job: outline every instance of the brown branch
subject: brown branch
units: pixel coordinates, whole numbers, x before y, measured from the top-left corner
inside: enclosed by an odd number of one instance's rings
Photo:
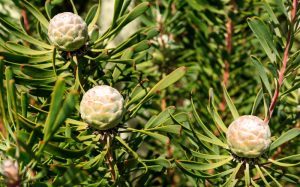
[[[231,18],[229,16],[226,24],[226,28],[227,32],[225,39],[226,39],[226,47],[227,53],[229,56],[232,52],[232,39],[233,27],[233,23]],[[229,76],[230,70],[229,71],[230,64],[228,59],[226,59],[225,62],[223,78],[224,85],[227,86],[229,80]]]
[[[114,169],[113,160],[114,160],[113,157],[113,153],[111,151],[111,135],[109,134],[105,134],[102,136],[104,136],[103,140],[102,140],[104,144],[105,140],[107,144],[108,144],[106,157],[106,162],[109,168],[109,170],[111,174],[111,178],[113,183],[115,183],[116,179],[116,174]]]
[[[232,19],[228,16],[226,26],[226,33],[225,37],[226,47],[227,55],[229,56],[232,52],[232,41],[233,27],[233,23]],[[230,62],[228,58],[224,60],[224,69],[223,78],[223,82],[225,86],[225,88],[228,84],[230,75]],[[219,106],[219,107],[222,112],[225,111],[226,101],[225,102],[225,98],[223,95],[222,101]],[[233,11],[234,7],[234,2],[233,0],[230,2],[233,8],[232,9]]]
[[[284,51],[282,63],[282,66],[279,71],[278,76],[278,84],[276,88],[273,96],[271,102],[269,109],[269,116],[265,118],[264,122],[265,121],[267,123],[269,122],[271,118],[277,102],[279,96],[279,92],[282,85],[283,84],[284,76],[286,69],[289,57],[289,53],[291,45],[292,39],[293,28],[296,18],[297,9],[298,5],[298,0],[293,0],[293,6],[291,12],[291,20],[290,27],[288,31],[287,42]]]
[[[167,170],[167,174],[170,184],[171,187],[176,187],[175,175],[175,171],[174,168],[168,168]],[[167,157],[169,158],[173,158],[173,150],[171,144],[169,144],[171,143],[167,144]]]
[[[24,26],[27,33],[29,34],[30,32],[30,27],[27,14],[25,9],[22,9],[21,12],[22,17],[24,22]]]
[[[296,18],[297,9],[298,5],[298,0],[293,0],[293,6],[291,12],[291,24],[288,32],[287,43],[284,52],[284,57],[282,61],[282,66],[279,72],[278,86],[277,86],[269,108],[269,116],[264,120],[267,124],[271,118],[277,102],[279,95],[279,91],[281,86],[282,86],[284,78],[284,75],[286,68],[289,56],[289,52],[290,48],[293,28]],[[272,158],[274,160],[282,153],[284,148],[286,147],[288,142],[286,142],[277,148],[277,149],[273,155]],[[295,127],[296,129],[299,124],[299,122],[298,122]]]
[[[109,149],[107,153],[106,158],[109,168],[109,169],[111,173],[112,181],[115,182],[116,180],[116,175],[113,164],[113,159],[110,148],[107,149]]]

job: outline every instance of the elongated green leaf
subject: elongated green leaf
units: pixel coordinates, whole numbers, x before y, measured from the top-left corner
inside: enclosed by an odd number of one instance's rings
[[[174,115],[173,114],[169,114],[171,115],[171,118],[167,120],[162,124],[166,125],[170,125],[177,124],[184,128],[189,129],[189,125],[188,123],[190,119],[187,113],[183,112],[179,113],[178,113]],[[181,132],[181,129],[180,130]]]
[[[261,101],[263,96],[263,92],[262,89],[260,89],[256,96],[255,100],[252,107],[251,114],[251,115],[255,115],[255,112]]]
[[[98,155],[90,160],[89,161],[78,164],[76,167],[82,168],[89,171],[90,172],[92,172],[98,169],[101,163],[103,163],[106,155],[108,151],[108,146],[106,143],[106,145],[99,155]]]
[[[113,75],[113,80],[116,81],[117,81],[119,77],[123,71],[126,66],[127,65],[122,64],[118,64],[114,69],[113,73],[112,77]],[[133,50],[129,49],[127,49],[123,54],[121,58],[122,59],[130,59],[133,55]]]
[[[193,145],[199,149],[199,148],[203,146],[202,145],[206,148],[204,149],[210,150],[215,154],[217,154],[213,149],[211,145],[207,144],[209,143],[214,144],[214,140],[213,142],[209,137],[207,137],[202,134],[198,133],[195,129],[193,125],[190,125],[190,129],[188,128],[186,128],[190,130],[192,134],[190,136],[192,137],[191,142],[191,143],[195,144]]]
[[[268,119],[270,115],[269,110],[270,100],[268,95],[267,94],[263,94],[263,99],[264,107],[264,111],[265,119]]]
[[[179,135],[181,131],[182,128],[181,125],[162,125],[164,126],[159,126],[154,128],[148,129],[146,130],[151,131],[159,131],[163,132],[176,134]]]
[[[130,147],[121,137],[117,136],[115,137],[130,153],[130,155],[131,153],[136,160],[137,158],[137,161],[143,165],[145,170],[145,174],[148,170],[148,167],[139,157],[137,153],[130,148]]]
[[[198,138],[202,141],[210,143],[216,145],[220,146],[226,149],[228,149],[228,145],[222,142],[221,140],[217,139],[213,139],[204,135],[200,133],[196,132],[195,134],[197,137]]]
[[[296,163],[285,163],[277,161],[272,159],[268,159],[269,162],[271,162],[276,165],[283,167],[293,167],[299,165],[300,165],[300,162]]]
[[[186,160],[179,160],[175,161],[178,162],[184,167],[188,169],[201,170],[207,170],[217,168],[222,166],[230,162],[233,158],[234,157],[229,157],[229,158],[222,160],[218,162],[206,164],[198,162]]]
[[[118,45],[111,53],[113,55],[114,55],[120,52],[125,49],[130,47],[134,45],[138,42],[145,40],[147,40],[151,39],[155,36],[159,34],[159,32],[157,28],[153,28],[152,27],[148,28],[142,29],[136,32],[126,40]],[[147,44],[148,46],[150,45],[148,44]]]
[[[7,108],[13,112],[13,117],[16,124],[16,131],[18,132],[20,128],[19,127],[19,121],[17,115],[18,112],[17,99],[16,87],[15,80],[14,79],[10,80],[9,79],[7,86],[7,92],[9,96],[8,95],[8,100],[10,100],[11,104],[10,102],[11,108]]]
[[[87,172],[84,171],[71,165],[66,166],[64,165],[59,164],[55,164],[52,166],[52,170],[62,173],[59,176],[55,177],[53,181],[51,181],[51,185],[54,186],[77,186],[78,184],[82,184],[88,177]]]
[[[263,181],[266,186],[270,187],[270,186],[268,182],[265,177],[260,168],[260,166],[256,165],[255,166],[255,167],[259,175]]]
[[[87,123],[80,121],[75,120],[70,118],[67,118],[65,122],[69,124],[77,126],[77,130],[79,131],[81,130],[85,130],[87,129],[89,125]]]
[[[121,12],[122,7],[124,2],[124,0],[115,0],[114,5],[114,12],[113,16],[112,25],[114,25],[119,17]]]
[[[42,69],[43,68],[38,68],[35,66],[29,65],[23,64],[25,65],[20,65],[19,67],[21,70],[21,72],[29,76],[33,79],[38,79],[51,78],[55,77],[55,75],[52,70]]]
[[[73,10],[73,13],[78,15],[78,13],[75,5],[73,1],[74,0],[69,0]]]
[[[101,1],[99,0],[98,3],[97,10],[93,17],[93,18],[89,24],[88,25],[88,31],[91,31],[97,22],[97,20],[98,20],[100,16],[101,6]]]
[[[28,85],[40,87],[40,86],[45,85],[51,83],[55,83],[56,79],[55,77],[46,78],[36,79],[38,78],[32,79],[30,77],[28,78],[16,77],[16,82],[19,84]]]
[[[150,121],[150,119],[145,125],[145,129],[147,129],[155,127],[159,125],[168,118],[170,118],[170,112],[172,115],[175,111],[175,107],[171,106],[172,107],[169,107],[165,110],[161,112],[158,116],[154,117],[156,118]]]
[[[234,171],[233,173],[232,171],[232,173],[223,186],[228,187],[234,187],[237,181],[236,176],[242,164],[243,163],[238,163],[235,168]]]
[[[296,155],[292,155],[275,160],[277,161],[290,160],[295,161],[293,160],[298,161],[300,161],[300,154],[294,154]]]
[[[21,31],[17,28],[11,23],[10,23],[4,19],[0,17],[0,22],[4,27],[8,29],[11,34],[23,39],[24,40],[28,41],[28,42],[47,49],[51,49],[54,48],[50,45],[40,41],[32,37]]]
[[[209,104],[207,108],[216,125],[225,133],[227,132],[227,128],[217,111],[215,107],[214,98],[213,89],[210,89],[209,92]]]
[[[57,76],[56,63],[56,53],[57,51],[55,47],[53,50],[52,59],[53,70],[56,77]]]
[[[278,187],[282,187],[282,185],[269,173],[266,169],[262,167],[261,169],[266,173],[267,173],[268,176],[276,183]]]
[[[290,88],[283,93],[282,93],[280,97],[284,97],[283,96],[292,92],[300,88],[300,82],[299,82],[295,84]]]
[[[250,175],[249,163],[244,164],[246,165],[244,172],[244,175],[245,179],[244,177],[245,183],[245,185],[248,186],[250,185],[250,178],[251,180]]]
[[[255,66],[257,70],[262,81],[262,82],[267,90],[270,96],[271,98],[272,96],[271,86],[268,79],[267,74],[264,68],[264,67],[261,63],[256,57],[252,56],[251,55],[251,59]]]
[[[231,112],[234,119],[237,119],[239,116],[239,114],[235,106],[230,97],[224,84],[222,84],[223,89],[223,93],[227,104]]]
[[[22,116],[27,117],[27,111],[28,101],[28,97],[27,93],[22,91],[21,94],[21,106]]]
[[[19,129],[16,127],[16,123],[15,123],[17,119],[15,119],[14,111],[16,113],[18,112],[14,110],[16,102],[15,82],[15,81],[13,78],[13,73],[11,67],[6,67],[5,70],[6,86],[7,90],[6,95],[7,99],[7,104],[8,112],[10,119],[12,123],[12,127],[16,130]]]
[[[144,130],[139,130],[131,128],[129,128],[127,129],[134,132],[138,132],[152,137],[160,141],[165,144],[169,144],[170,142],[169,136],[168,138],[167,136],[156,133],[151,132]]]
[[[282,37],[279,26],[280,26],[280,23],[277,18],[271,7],[266,0],[264,0],[263,3],[265,9],[268,13],[270,18],[274,24],[275,27],[274,30],[276,34],[279,38],[283,38]]]
[[[151,44],[148,40],[144,40],[140,42],[132,46],[131,45],[131,50],[135,51],[134,52],[134,53],[138,53],[145,50],[150,49],[148,48],[152,45]]]
[[[224,143],[211,132],[204,124],[200,118],[200,117],[197,112],[194,105],[192,98],[191,101],[193,110],[193,114],[197,122],[203,130],[204,131],[206,135],[208,135],[211,140],[211,142],[214,142],[214,144],[217,144],[224,147],[224,146],[227,147],[225,143]],[[197,133],[197,135],[198,137],[203,139],[205,137],[203,136],[199,133]],[[205,139],[207,139],[206,137]]]
[[[261,187],[254,181],[251,177],[251,184],[255,187]]]
[[[46,28],[48,28],[49,22],[39,10],[34,6],[27,1],[25,0],[20,0],[24,3],[23,4],[26,8],[26,9],[30,11],[32,15],[36,17],[41,24]]]
[[[4,86],[3,81],[0,81],[0,104],[2,117],[5,122],[4,121],[4,125],[7,126],[6,120],[7,122],[6,116],[5,103],[4,94],[5,96],[4,90]],[[4,64],[1,56],[0,58],[0,80],[4,80]],[[5,127],[4,131],[5,130],[8,130],[7,127]]]
[[[15,43],[9,42],[8,42],[5,44],[8,49],[9,47],[9,49],[22,54],[31,55],[43,55],[49,53],[53,52],[51,51],[53,50],[46,50],[42,51],[34,50],[29,48]]]
[[[208,110],[216,125],[225,133],[227,132],[227,128],[217,111],[216,107],[215,109],[214,96],[212,87],[209,91],[209,105],[207,107]]]
[[[140,85],[139,88],[140,89],[135,89],[133,93],[132,91],[130,98],[131,97],[130,101],[129,99],[126,105],[127,106],[129,106],[134,103],[138,101],[143,97],[146,95],[149,90],[149,89],[141,87]]]
[[[227,132],[227,128],[220,116],[215,108],[211,108],[210,111],[210,113],[216,125],[225,133]]]
[[[88,140],[92,140],[97,137],[95,136],[97,135],[92,135],[94,134],[90,135],[81,135],[83,136],[80,135],[76,137],[80,142],[82,142]],[[69,126],[70,128],[70,125]]]
[[[50,1],[52,0],[46,0],[45,3],[44,8],[45,6],[45,10],[49,20],[52,18],[52,10],[54,7],[51,3]]]
[[[171,73],[165,77],[160,81],[153,87],[152,88],[147,94],[136,106],[129,110],[133,111],[134,112],[130,115],[132,116],[135,114],[141,105],[147,101],[152,95],[162,90],[171,85],[180,79],[184,75],[186,71],[186,67],[182,67],[178,68]]]
[[[291,129],[284,133],[277,139],[272,143],[270,147],[270,151],[274,150],[276,148],[286,142],[294,138],[300,134],[300,129],[296,128],[292,128],[294,129]]]
[[[161,166],[166,168],[170,168],[171,166],[171,165],[170,161],[164,158],[155,158],[157,159],[142,160],[143,162],[149,166],[156,164],[160,165]]]
[[[191,150],[191,154],[196,157],[198,158],[209,159],[207,160],[213,159],[217,159],[217,160],[221,159],[225,159],[231,157],[230,155],[219,155],[205,154]]]
[[[273,42],[272,37],[272,33],[270,33],[269,29],[261,19],[256,17],[252,17],[254,18],[249,18],[247,21],[251,29],[259,41],[272,63],[276,61],[276,57],[277,55],[280,59],[280,56]]]
[[[150,46],[148,41],[142,41],[132,46],[124,52],[121,58],[121,60],[123,60],[130,59],[134,54],[145,50],[149,48]],[[118,64],[114,70],[113,75],[113,80],[116,81],[124,70],[126,66],[125,64]]]
[[[117,26],[116,26],[112,31],[110,27],[109,30],[100,38],[96,41],[94,42],[97,43],[98,43],[105,39],[110,37],[115,34],[116,34],[126,25],[138,17],[142,14],[148,9],[150,4],[147,1],[136,6],[132,11],[118,19],[118,20],[116,23]]]
[[[51,139],[51,138],[58,129],[59,127],[71,113],[74,109],[76,102],[76,96],[79,94],[74,90],[68,94],[66,99],[63,104],[60,110],[59,111],[58,115],[56,117],[55,121],[52,125],[44,139],[45,143],[47,143],[47,141]]]
[[[226,176],[226,175],[230,174],[235,170],[233,169],[229,169],[225,171],[216,173],[217,174],[211,175],[203,174],[199,172],[195,172],[193,169],[192,171],[184,167],[181,163],[182,162],[175,162],[178,167],[179,168],[187,174],[194,177],[207,179],[212,178],[217,178]]]
[[[63,78],[59,78],[56,83],[54,89],[53,93],[52,93],[50,109],[48,114],[47,117],[44,128],[44,139],[49,136],[53,125],[55,122],[57,116],[61,107],[61,104],[63,97],[65,89],[65,82]]]
[[[130,147],[121,137],[117,136],[115,138],[130,152],[130,154],[132,154],[135,159],[138,159],[138,154],[130,148]]]
[[[28,131],[30,131],[28,132],[35,130],[33,129],[37,129],[41,128],[41,125],[38,124],[31,121],[23,116],[22,115],[18,114],[18,118],[21,123],[22,127],[26,129]],[[40,134],[42,135],[42,131]]]
[[[289,18],[289,15],[284,4],[284,1],[282,0],[275,0],[275,3],[274,3],[278,8],[281,12],[282,13],[286,16],[286,18],[290,19]]]
[[[98,5],[93,5],[89,10],[86,17],[85,16],[85,21],[87,25],[89,25],[95,16],[97,11]]]
[[[67,158],[79,158],[86,154],[90,151],[92,147],[90,146],[87,147],[81,150],[73,150],[61,148],[51,143],[48,143],[45,147],[45,151],[52,155],[66,159]]]
[[[1,119],[2,117],[4,127],[3,132],[6,134],[10,133],[11,137],[15,137],[13,131],[11,127],[12,127],[8,122],[7,115],[6,117],[7,112],[5,107],[6,105],[5,97],[4,86],[4,81],[0,81],[0,99],[1,115]],[[4,76],[4,71],[7,71],[5,70],[4,69],[4,65],[1,55],[0,57],[0,80],[4,80],[5,75],[6,77],[6,72]]]
[[[0,50],[0,55],[4,57],[7,63],[18,64],[30,64],[37,65],[41,68],[45,68],[44,67],[40,67],[44,64],[50,64],[49,68],[50,67],[52,67],[52,64],[46,62],[51,61],[52,57],[51,55],[39,56],[34,56],[34,57],[22,55],[20,54],[15,54],[7,52],[1,51]],[[61,60],[60,63],[62,62]]]

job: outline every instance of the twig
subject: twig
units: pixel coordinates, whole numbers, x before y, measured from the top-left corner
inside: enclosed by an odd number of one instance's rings
[[[228,16],[227,18],[226,29],[226,37],[225,35],[226,47],[227,55],[229,56],[232,52],[232,38],[233,30],[234,28],[232,19]],[[229,58],[226,58],[224,61],[224,69],[223,78],[223,82],[225,86],[225,88],[228,84],[230,75],[230,63]],[[219,107],[222,112],[225,111],[226,101],[225,102],[225,98],[223,95],[222,101],[219,106]],[[233,0],[230,2],[232,6],[232,11],[234,8],[234,0]]]
[[[269,122],[271,118],[277,102],[279,96],[279,92],[281,87],[283,83],[284,77],[285,72],[288,61],[290,48],[291,46],[293,29],[296,18],[297,9],[298,5],[298,0],[293,0],[293,4],[291,12],[291,22],[290,27],[288,31],[287,41],[283,56],[282,65],[282,66],[279,71],[278,77],[278,84],[276,88],[273,96],[271,102],[269,109],[269,116],[266,117],[264,121],[267,123]]]
[[[109,138],[111,138],[108,134],[107,137],[106,136],[109,145],[108,148],[108,150],[106,156],[106,160],[108,164],[109,168],[109,169],[111,173],[112,182],[114,183],[116,180],[116,175],[113,164],[113,156],[111,150],[111,139]]]
[[[230,55],[232,52],[232,41],[233,27],[233,23],[231,18],[229,16],[226,24],[226,38],[225,36],[226,42],[226,50],[228,55]],[[225,63],[223,78],[223,81],[226,87],[227,83],[228,85],[229,77],[229,69],[230,65],[229,64],[229,60],[227,59],[226,58]]]
[[[168,178],[170,181],[171,187],[175,187],[176,186],[176,182],[174,176],[175,175],[174,168],[168,168],[167,171]],[[170,143],[169,145],[168,143],[167,148],[167,154],[168,158],[173,158],[173,150]]]
[[[25,9],[22,9],[21,12],[22,18],[23,16],[24,25],[25,29],[28,34],[30,33],[30,27],[27,14]]]
[[[113,161],[113,159],[110,148],[109,149],[107,153],[106,157],[109,167],[109,169],[111,173],[112,181],[115,182],[116,178],[116,174],[114,169],[112,161]]]

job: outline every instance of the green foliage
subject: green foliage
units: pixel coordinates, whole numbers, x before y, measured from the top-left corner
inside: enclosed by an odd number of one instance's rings
[[[0,150],[0,180],[3,185],[40,186],[279,186],[296,185],[300,183],[299,108],[299,61],[299,6],[297,1],[264,1],[248,0],[244,1],[156,0],[116,0],[112,2],[98,0],[82,1],[72,0],[30,1],[26,0],[14,1],[2,0],[0,4],[0,125],[1,135]],[[79,109],[80,101],[84,93],[96,85],[109,85],[119,90],[125,100],[125,113],[117,127],[103,131],[94,129],[80,117]],[[239,116],[252,114],[262,118],[271,127],[272,143],[268,151],[261,157],[250,159],[238,157],[231,152],[226,139],[226,132],[230,123]],[[57,49],[51,44],[47,34],[49,20],[57,14],[68,11],[77,14],[87,23],[89,32],[93,32],[85,45],[76,51],[68,52]],[[8,160],[17,161],[17,167],[5,168],[3,163]],[[133,34],[122,36],[122,41],[117,40],[130,26]],[[106,2],[111,4],[112,11],[108,11],[103,8]],[[107,28],[102,27],[106,19],[112,20]],[[15,170],[16,179],[7,175]],[[138,27],[134,28],[129,24],[138,21]]]

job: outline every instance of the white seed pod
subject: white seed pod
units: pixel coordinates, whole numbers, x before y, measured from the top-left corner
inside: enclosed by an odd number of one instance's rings
[[[237,119],[232,122],[228,128],[226,135],[229,147],[233,153],[240,157],[249,158],[254,158],[258,157],[264,153],[269,147],[271,143],[271,135],[269,126],[261,119],[255,116],[249,115],[244,115],[246,116],[241,116]]]
[[[48,35],[51,42],[58,48],[64,51],[74,51],[80,48],[85,44],[88,39],[88,29],[86,24],[84,20],[79,16],[73,13],[69,12],[65,12],[58,14],[51,19],[48,28]]]
[[[124,100],[121,94],[115,88],[105,85],[100,86],[96,86],[88,91],[84,94],[80,104],[80,108],[81,118],[85,121],[91,126],[99,130],[106,130],[117,126],[121,119],[123,115],[124,111]]]

